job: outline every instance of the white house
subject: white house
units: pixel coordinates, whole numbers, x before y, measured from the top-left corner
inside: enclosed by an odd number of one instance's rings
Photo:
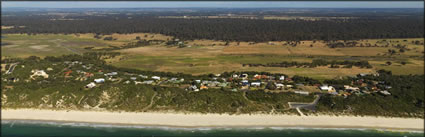
[[[251,86],[260,86],[261,84],[261,82],[251,82]]]
[[[325,85],[324,85],[319,88],[323,91],[329,91],[330,92],[335,91],[335,88],[331,86]]]
[[[276,86],[278,88],[283,88],[285,86],[283,84],[279,83],[277,83]]]
[[[233,74],[232,76],[233,78],[237,78],[240,77],[236,74]]]
[[[97,83],[101,83],[105,82],[105,79],[103,78],[98,78],[100,79],[95,79],[93,80]]]
[[[145,79],[149,77],[144,75],[139,75],[140,77]]]
[[[93,82],[89,83],[87,86],[86,84],[86,88],[92,88],[96,86],[97,85]]]
[[[147,80],[149,81],[143,81],[143,84],[152,84],[154,82],[151,80]]]
[[[114,76],[118,74],[117,72],[112,72],[110,73],[105,74],[109,76]]]
[[[33,75],[32,75],[29,77],[34,78],[34,76],[40,76],[46,78],[50,77],[49,76],[44,70],[32,70]]]
[[[391,93],[386,90],[382,90],[378,92],[382,93],[380,94],[387,95],[391,95]]]
[[[158,76],[152,76],[151,78],[155,80],[160,80],[160,77]]]
[[[358,91],[361,90],[357,87],[352,87],[348,85],[344,85],[344,88],[347,90]]]
[[[294,91],[295,93],[305,95],[309,95],[309,92],[305,91]]]
[[[130,79],[134,81],[135,80],[138,78],[134,77],[130,77]]]
[[[140,81],[134,81],[135,85],[142,84],[142,82]]]
[[[201,83],[201,80],[195,80],[196,83]]]
[[[283,80],[281,81],[285,80],[285,76],[281,76],[280,75],[279,80]]]

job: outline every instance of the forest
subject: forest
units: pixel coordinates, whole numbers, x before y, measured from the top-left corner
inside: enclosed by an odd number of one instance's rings
[[[162,13],[140,12],[145,14],[128,14],[121,12],[111,14],[107,14],[114,11],[106,11],[102,14],[96,15],[91,15],[71,13],[60,16],[35,11],[37,12],[7,12],[6,16],[2,16],[2,26],[18,26],[11,29],[4,29],[1,33],[26,33],[30,34],[51,33],[63,33],[67,34],[80,33],[94,33],[103,34],[120,33],[124,34],[141,32],[146,33],[158,33],[175,37],[183,40],[206,39],[228,41],[251,41],[255,42],[274,41],[326,40],[324,41],[337,40],[349,40],[368,39],[391,38],[419,38],[424,37],[424,23],[423,16],[419,16],[417,12],[409,12],[407,15],[400,11],[391,16],[384,12],[374,13],[370,12],[369,17],[366,13],[346,12],[334,15],[336,17],[343,15],[357,18],[353,19],[340,19],[312,20],[304,20],[300,19],[288,20],[245,19],[237,18],[207,18],[195,19],[173,18],[158,18],[159,15],[177,15],[169,12]],[[221,12],[201,12],[200,15],[216,15]],[[267,12],[268,14],[286,16],[286,13],[274,12]],[[302,16],[324,16],[311,13]],[[250,14],[260,13],[265,14],[255,10]],[[180,17],[189,13],[180,13]],[[399,13],[407,16],[397,16]],[[295,16],[291,14],[287,16]]]

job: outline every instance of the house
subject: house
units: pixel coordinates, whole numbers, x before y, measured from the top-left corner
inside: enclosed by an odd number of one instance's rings
[[[287,88],[292,88],[294,86],[292,85],[286,85]]]
[[[352,87],[348,85],[344,85],[345,90],[350,91],[358,91],[361,90],[357,87]]]
[[[200,87],[201,90],[206,89],[208,89],[208,87],[203,85]]]
[[[92,73],[86,72],[85,75],[85,77],[93,77],[95,75]]]
[[[69,76],[72,72],[72,70],[68,70],[70,71],[64,72],[65,73],[65,77]]]
[[[117,72],[111,72],[106,74],[108,76],[114,76],[118,74]]]
[[[220,77],[222,75],[220,74],[215,74],[216,77]]]
[[[280,76],[279,79],[280,80],[282,81],[285,80],[285,76]]]
[[[151,80],[146,80],[148,81],[143,81],[142,85],[143,84],[151,84],[155,81]]]
[[[254,74],[254,79],[267,79],[269,77],[266,75],[260,75],[256,74],[255,76]]]
[[[196,85],[192,85],[188,87],[188,90],[199,91]]]
[[[330,91],[328,92],[336,91],[334,87],[326,85],[324,85],[320,87],[320,90],[325,91]]]
[[[284,85],[280,83],[277,83],[276,86],[276,88],[280,89],[284,88]]]
[[[391,93],[386,90],[382,90],[378,92],[382,94],[385,95],[391,95]]]
[[[135,80],[138,78],[134,77],[130,77],[130,79],[134,81]]]
[[[149,77],[144,75],[139,75],[140,77],[145,79]]]
[[[128,84],[131,82],[128,80],[123,83]]]
[[[241,73],[240,78],[245,79],[246,79],[248,78],[248,74],[242,74]]]
[[[290,78],[286,78],[286,81],[291,82],[293,80]]]
[[[233,74],[232,77],[234,78],[238,78],[240,76],[236,74]]]
[[[241,82],[243,86],[244,86],[249,84],[248,80],[242,80]]]
[[[31,72],[34,74],[30,76],[33,80],[35,76],[40,76],[46,78],[50,77],[49,76],[44,70],[32,70]]]
[[[251,86],[261,86],[261,82],[251,82]]]
[[[103,78],[97,78],[99,79],[95,79],[93,80],[97,83],[101,83],[105,82],[105,79]]]
[[[201,83],[201,80],[195,80],[196,83]]]
[[[365,73],[361,73],[358,75],[363,77],[369,75]]]
[[[309,92],[305,91],[294,91],[296,94],[309,95]]]
[[[96,86],[97,85],[93,82],[90,83],[84,87],[88,88],[92,88]]]
[[[152,76],[151,78],[155,80],[160,80],[160,77],[158,76]]]
[[[144,84],[140,81],[134,81],[135,85],[142,84]]]
[[[48,67],[50,68],[45,69],[48,71],[52,71],[54,69],[52,68]]]

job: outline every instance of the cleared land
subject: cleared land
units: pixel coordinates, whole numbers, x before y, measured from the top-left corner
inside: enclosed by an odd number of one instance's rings
[[[283,46],[286,42],[257,43],[253,44],[248,42],[240,42],[238,47],[237,42],[231,42],[228,46],[224,46],[225,42],[206,40],[199,40],[186,42],[192,47],[179,48],[175,47],[168,47],[161,45],[119,50],[126,56],[119,59],[111,60],[111,63],[117,66],[148,70],[179,72],[196,74],[215,73],[219,73],[227,71],[263,71],[284,73],[290,75],[300,75],[312,77],[320,79],[332,78],[340,76],[353,75],[360,73],[367,73],[375,71],[379,69],[385,69],[393,71],[394,74],[423,74],[423,60],[420,59],[423,55],[424,46],[411,44],[411,41],[424,39],[407,39],[407,42],[399,42],[400,44],[407,45],[408,50],[403,53],[398,53],[395,55],[386,55],[389,49],[393,49],[398,51],[398,49],[391,47],[359,47],[337,48],[330,48],[321,42],[303,41],[297,47],[287,46]],[[368,61],[373,65],[373,69],[349,68],[337,68],[339,69],[325,67],[311,68],[299,68],[293,67],[289,68],[267,67],[244,67],[240,64],[257,63],[273,63],[285,61],[310,62],[314,59],[339,60],[346,60],[357,61],[364,60]],[[370,43],[374,43],[381,40],[366,40]],[[391,61],[393,65],[386,65],[386,61]],[[401,66],[401,62],[407,63]],[[365,40],[360,43],[367,43]]]
[[[412,43],[412,41],[419,41],[423,42],[423,38],[412,38],[410,39],[372,39],[360,40],[355,42],[365,44],[377,45],[380,47],[361,47],[329,48],[323,41],[302,41],[295,47],[289,45],[284,41],[276,41],[259,43],[247,42],[229,42],[226,47],[226,42],[222,41],[204,40],[187,41],[183,42],[189,47],[180,48],[163,44],[118,50],[122,55],[116,58],[108,60],[107,62],[116,66],[145,70],[188,73],[193,74],[221,73],[227,71],[262,71],[292,75],[300,75],[320,79],[324,79],[350,75],[355,75],[359,73],[369,73],[381,69],[391,70],[395,74],[424,74],[424,69],[423,56],[424,46]],[[175,38],[158,34],[140,33],[134,34],[121,34],[101,35],[99,39],[94,38],[95,34],[72,34],[68,35],[60,34],[43,34],[37,35],[15,34],[7,34],[2,38],[2,42],[9,44],[1,46],[3,57],[27,57],[33,55],[44,57],[66,54],[80,53],[90,51],[87,47],[91,47],[94,49],[108,48],[110,46],[121,46],[131,42],[137,42],[136,37],[140,37],[143,40],[160,40],[167,41]],[[284,61],[311,62],[315,59],[338,60],[344,60],[357,61],[364,60],[368,61],[374,67],[370,69],[362,68],[330,68],[326,67],[308,68],[300,68],[292,67],[288,68],[272,67],[243,67],[242,64],[275,63]],[[401,53],[398,48],[392,47],[392,44],[406,45],[407,50]],[[388,50],[396,50],[397,54],[389,55]],[[116,39],[111,41],[103,40],[106,36]],[[391,65],[386,65],[387,60],[391,62]],[[386,47],[382,46],[388,43],[390,46]],[[402,66],[402,62],[407,63]]]

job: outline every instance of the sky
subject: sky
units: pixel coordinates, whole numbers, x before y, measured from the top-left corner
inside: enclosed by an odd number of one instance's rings
[[[377,2],[358,1],[342,2],[322,1],[318,2],[296,1],[295,2],[285,1],[274,2],[258,1],[243,2],[239,1],[225,2],[216,1],[216,2],[209,1],[209,2],[194,1],[188,2],[180,1],[166,2],[138,1],[104,2],[106,1],[98,2],[69,1],[63,2],[49,2],[45,1],[41,2],[5,2],[1,1],[2,8],[13,7],[20,7],[43,8],[184,8],[197,7],[230,8],[261,8],[274,7],[297,8],[424,8],[424,1],[408,2],[393,1]]]

